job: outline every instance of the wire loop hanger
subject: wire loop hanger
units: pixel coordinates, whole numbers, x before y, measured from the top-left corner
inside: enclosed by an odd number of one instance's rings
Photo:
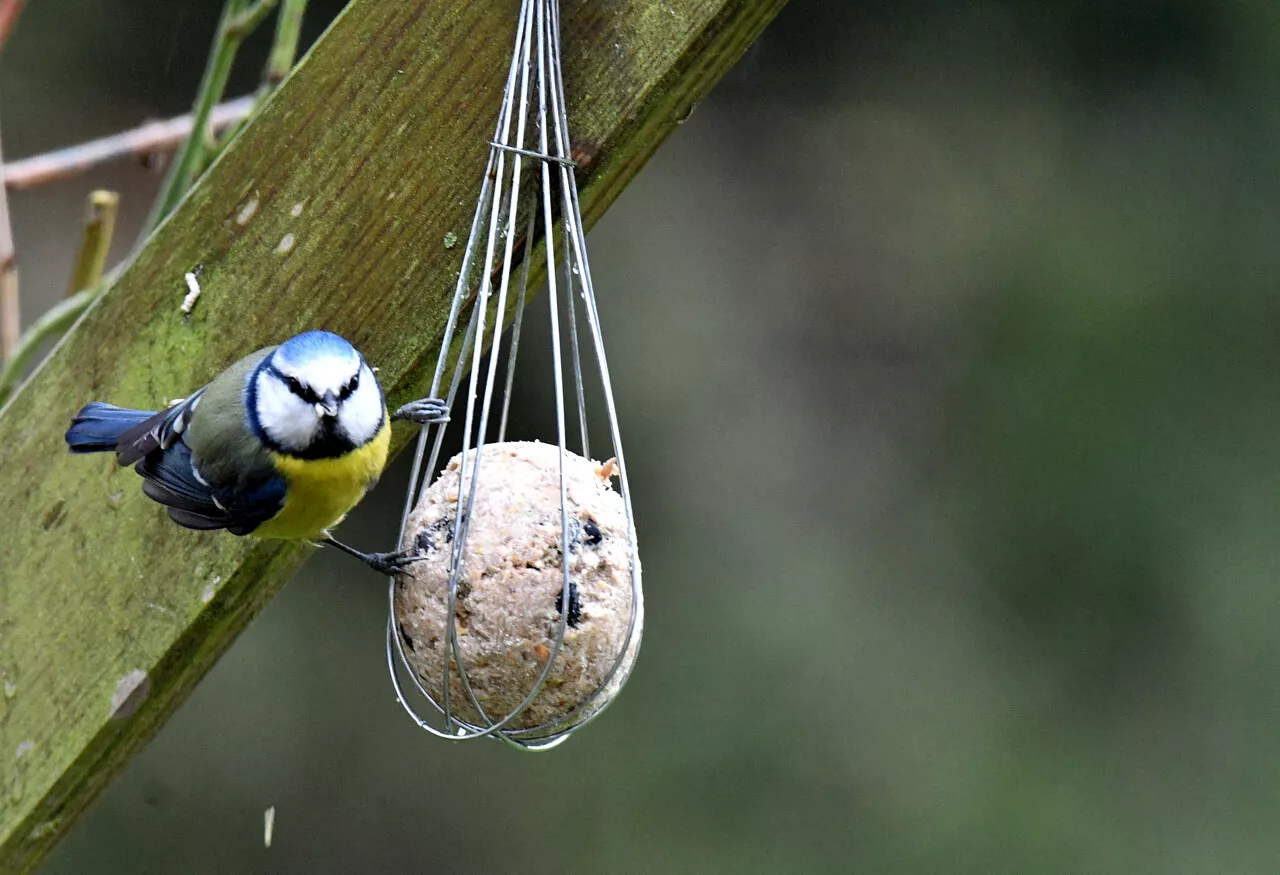
[[[445,629],[441,630],[444,657],[438,695],[432,695],[407,658],[396,618],[397,578],[390,578],[385,657],[399,703],[421,729],[450,740],[490,737],[527,750],[546,750],[566,740],[571,732],[598,716],[619,690],[634,664],[643,624],[643,604],[630,489],[587,254],[564,101],[558,0],[522,0],[512,61],[430,392],[438,398],[463,312],[471,306],[465,333],[453,359],[446,399],[451,409],[466,379],[461,464],[439,476],[455,478],[458,513],[453,514]],[[533,257],[545,254],[559,460],[560,609],[542,671],[517,706],[502,714],[487,714],[472,685],[460,642],[456,612],[485,445],[505,441]],[[605,422],[595,436],[596,450],[615,465],[623,504],[629,555],[630,609],[623,646],[594,693],[561,714],[536,726],[518,726],[520,718],[548,684],[564,645],[574,584],[569,546],[574,535],[565,472],[570,414],[576,413],[576,452],[590,460],[593,434],[589,424],[588,401],[593,411],[603,410]],[[414,508],[430,484],[450,422],[425,426],[418,437],[401,524],[402,537]],[[410,689],[432,706],[426,719],[407,696],[402,674],[411,680]],[[480,720],[460,718],[452,680],[458,680],[466,705]],[[515,308],[504,361],[500,336],[511,309]],[[493,409],[498,372],[506,371],[498,412]],[[567,368],[561,333],[568,334]],[[478,255],[478,289],[471,289]],[[540,237],[546,246],[534,252]]]

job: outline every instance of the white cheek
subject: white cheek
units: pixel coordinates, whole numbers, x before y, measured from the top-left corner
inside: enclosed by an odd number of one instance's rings
[[[352,442],[358,446],[368,442],[375,436],[382,426],[384,415],[384,406],[375,376],[365,367],[361,373],[360,387],[343,403],[340,415],[340,425]]]
[[[313,408],[279,382],[264,373],[258,377],[257,390],[257,412],[260,425],[270,438],[282,447],[297,450],[305,449],[316,435],[319,425],[318,418]]]

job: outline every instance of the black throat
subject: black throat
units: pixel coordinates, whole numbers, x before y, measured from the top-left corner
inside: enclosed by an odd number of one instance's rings
[[[296,450],[273,447],[276,452],[295,458],[310,460],[337,458],[345,455],[358,448],[339,427],[336,419],[326,417],[321,419],[320,430],[317,435],[304,450]]]

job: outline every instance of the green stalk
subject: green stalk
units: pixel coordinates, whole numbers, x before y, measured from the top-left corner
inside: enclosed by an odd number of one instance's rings
[[[147,235],[169,214],[190,188],[205,166],[208,143],[209,119],[214,108],[221,100],[239,48],[244,39],[274,7],[278,0],[263,0],[250,4],[245,0],[226,0],[194,107],[192,132],[176,155],[143,229],[143,237]]]
[[[277,21],[275,34],[264,77],[265,89],[272,89],[282,82],[294,65],[296,58],[307,0],[283,0]]]
[[[67,291],[67,297],[100,283],[113,237],[119,202],[119,193],[105,190],[94,190],[89,197],[80,248]]]
[[[0,370],[0,410],[20,382],[32,359],[45,341],[61,337],[97,297],[100,291],[100,286],[83,290],[61,301],[43,314],[23,333],[10,359]]]
[[[267,66],[264,70],[263,82],[254,95],[255,109],[235,123],[226,127],[216,141],[210,145],[205,157],[205,166],[212,162],[254,117],[265,98],[281,83],[291,70],[295,62],[301,31],[301,26],[307,0],[283,0],[277,22]]]
[[[250,35],[275,7],[278,0],[257,0],[259,1],[244,9],[227,23],[227,31],[229,36],[240,41]]]

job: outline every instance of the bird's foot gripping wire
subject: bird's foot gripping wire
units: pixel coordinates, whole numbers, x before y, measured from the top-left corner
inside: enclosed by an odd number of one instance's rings
[[[413,563],[427,558],[426,554],[418,554],[407,551],[377,552],[362,552],[338,541],[326,533],[317,543],[332,546],[365,563],[376,572],[389,576],[400,573]]]
[[[403,420],[422,425],[447,422],[449,418],[449,408],[445,402],[436,398],[422,398],[404,405],[395,411],[390,417],[391,421]]]

